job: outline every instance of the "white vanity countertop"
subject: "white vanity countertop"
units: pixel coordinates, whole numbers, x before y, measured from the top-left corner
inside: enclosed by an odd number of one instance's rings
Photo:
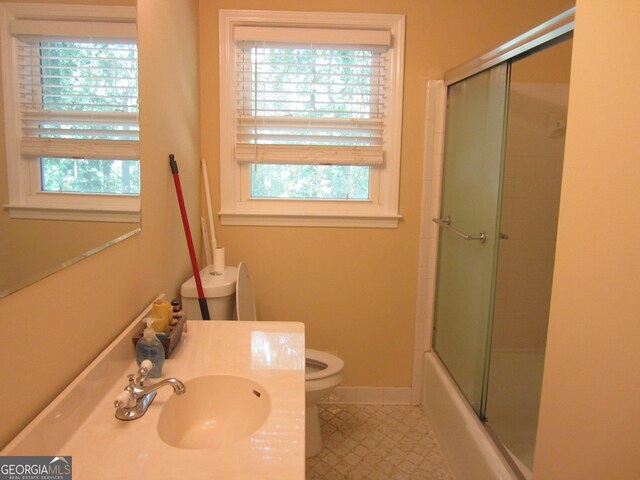
[[[304,479],[305,422],[304,325],[300,323],[280,322],[188,321],[188,329],[170,359],[165,361],[162,378],[149,380],[153,383],[168,377],[174,377],[184,382],[199,376],[214,374],[231,374],[248,378],[263,386],[270,394],[272,410],[263,426],[249,437],[215,449],[183,449],[170,446],[161,440],[157,432],[158,419],[163,405],[174,393],[170,387],[162,387],[144,416],[134,421],[119,421],[114,416],[113,400],[127,385],[126,375],[137,371],[129,329],[118,338],[120,359],[99,358],[46,409],[11,443],[2,451],[1,455],[47,455],[72,456],[72,478],[83,479],[279,479]],[[98,387],[105,392],[91,401]],[[128,352],[130,361],[122,356]]]

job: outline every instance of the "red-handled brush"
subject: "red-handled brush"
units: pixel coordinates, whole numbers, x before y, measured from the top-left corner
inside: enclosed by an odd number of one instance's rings
[[[180,210],[191,261],[193,271],[197,290],[199,304],[203,320],[210,320],[210,316],[201,281],[201,279],[190,229],[180,182],[178,167],[173,154],[169,154],[169,162],[173,177]]]

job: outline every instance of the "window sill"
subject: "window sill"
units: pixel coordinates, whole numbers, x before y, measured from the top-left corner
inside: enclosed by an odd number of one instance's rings
[[[220,212],[221,224],[235,226],[296,226],[319,227],[342,227],[365,228],[398,228],[399,220],[403,217],[400,215],[360,215],[338,214],[319,214],[315,215],[303,214],[270,213]]]
[[[54,208],[42,206],[33,206],[5,205],[4,208],[8,211],[11,218],[20,219],[66,220],[79,221],[109,222],[136,223],[140,223],[140,212],[136,210],[135,211],[119,210],[107,210],[67,208]]]

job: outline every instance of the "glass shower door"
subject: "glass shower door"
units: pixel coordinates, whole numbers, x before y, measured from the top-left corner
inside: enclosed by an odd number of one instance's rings
[[[498,258],[491,346],[491,361],[486,406],[487,425],[508,449],[530,470],[533,466],[552,284],[564,154],[565,132],[568,108],[572,40],[567,40],[513,62],[511,66],[508,117],[503,181],[501,229],[509,238],[501,244]]]
[[[483,393],[486,388],[486,375],[489,337],[493,306],[496,258],[499,239],[499,212],[501,193],[501,180],[509,69],[508,64],[501,64],[448,87],[447,97],[446,132],[441,206],[436,300],[435,304],[434,349],[474,409],[482,418],[484,414]]]

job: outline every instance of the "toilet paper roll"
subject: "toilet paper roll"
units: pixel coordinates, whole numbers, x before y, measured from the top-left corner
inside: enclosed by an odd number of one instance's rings
[[[214,249],[213,262],[213,270],[214,274],[220,274],[220,275],[224,273],[225,265],[225,251],[224,247]]]

